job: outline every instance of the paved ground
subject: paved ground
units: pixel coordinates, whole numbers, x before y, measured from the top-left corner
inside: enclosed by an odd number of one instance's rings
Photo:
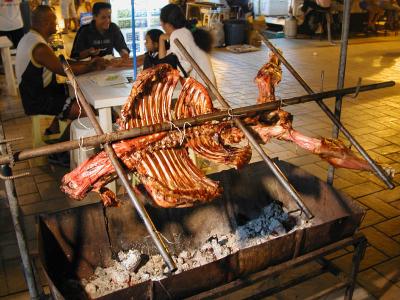
[[[333,186],[352,197],[367,211],[360,230],[367,236],[369,244],[358,278],[359,287],[356,292],[355,299],[400,299],[400,186],[400,174],[393,177],[398,186],[390,191],[372,174],[346,170],[337,170]],[[373,158],[400,171],[400,89],[399,86],[360,94],[357,99],[345,99],[342,116],[343,122]],[[59,190],[60,178],[66,170],[49,166],[35,167],[32,162],[20,162],[14,167],[15,172],[30,170],[31,176],[16,180],[17,193],[23,216],[23,222],[31,252],[36,253],[35,217],[38,213],[55,211],[72,206],[81,205],[98,200],[93,198],[80,202],[69,201]],[[348,56],[346,86],[355,85],[359,76],[363,78],[363,83],[369,83],[393,80],[400,85],[400,53],[398,37],[371,38],[351,40]],[[266,60],[267,51],[264,47],[262,51],[246,54],[234,54],[223,51],[214,51],[213,62],[220,90],[233,106],[254,105],[257,94],[253,79],[258,69]],[[325,75],[323,89],[336,88],[339,51],[339,46],[328,45],[326,41],[294,40],[273,40],[282,50],[284,54],[315,91],[321,90],[321,70]],[[0,295],[7,299],[27,299],[26,288],[21,270],[17,245],[4,191],[2,189],[0,205]],[[24,140],[17,143],[16,149],[30,148],[32,144],[31,120],[23,114],[19,98],[6,97],[3,92],[0,103],[0,111],[7,137],[24,136]],[[272,142],[265,147],[270,155],[288,161],[326,181],[327,164],[317,157],[284,142]],[[308,103],[287,108],[294,116],[294,127],[309,136],[330,136],[332,124],[316,104]],[[302,299],[336,283],[332,275],[323,275],[314,280],[278,295],[273,299]],[[306,94],[289,73],[284,69],[283,80],[276,93],[283,98]],[[352,249],[348,248],[328,257],[341,269],[349,271]],[[316,265],[310,264],[297,272],[310,272]],[[245,295],[245,290],[236,295],[232,295],[231,299],[236,299],[240,295]],[[328,299],[336,298],[342,295],[340,291]],[[4,87],[4,77],[0,82]],[[332,99],[326,103],[332,105]],[[259,159],[255,154],[253,160]]]

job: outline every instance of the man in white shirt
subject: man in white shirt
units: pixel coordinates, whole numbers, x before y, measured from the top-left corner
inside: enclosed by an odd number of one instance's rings
[[[23,27],[23,22],[21,14],[20,7],[21,0],[0,0],[0,36],[7,36],[12,42],[15,49],[20,41],[24,34]]]

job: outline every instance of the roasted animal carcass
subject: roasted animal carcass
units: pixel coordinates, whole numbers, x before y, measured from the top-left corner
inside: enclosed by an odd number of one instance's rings
[[[252,118],[247,118],[247,123],[253,123],[252,129],[265,144],[272,138],[275,138],[292,142],[304,149],[318,155],[323,159],[329,162],[332,166],[361,170],[372,171],[371,167],[365,160],[358,157],[341,141],[337,139],[321,138],[314,138],[306,136],[293,129],[292,124],[293,118],[291,114],[279,108],[278,110],[264,114],[260,114]],[[281,81],[282,75],[282,70],[280,66],[280,62],[277,56],[271,52],[269,61],[259,71],[255,79],[259,89],[258,103],[262,103],[275,101],[275,87]],[[265,125],[270,124],[270,126]]]
[[[293,142],[298,146],[314,154],[318,155],[335,167],[369,171],[373,171],[368,163],[363,159],[356,156],[354,152],[341,141],[336,139],[308,137],[292,128],[292,115],[281,109],[260,116],[273,124],[270,126],[265,126],[266,121],[257,124],[251,127],[255,134],[257,134],[264,143],[268,143],[271,138]]]
[[[192,148],[195,153],[210,160],[239,167],[247,163],[251,157],[251,148],[247,145],[239,148],[232,145],[232,141],[239,141],[243,138],[240,132],[235,133],[240,137],[235,139],[230,122],[215,124],[206,124],[199,126],[185,128],[184,132],[174,131],[159,133],[114,143],[113,147],[117,155],[129,170],[137,172],[140,180],[156,204],[163,207],[182,207],[191,206],[198,201],[205,202],[216,198],[222,192],[218,183],[207,178],[193,163],[189,157],[187,147]],[[127,129],[165,122],[170,122],[173,127],[173,120],[209,113],[215,110],[208,93],[204,86],[191,78],[184,79],[179,76],[179,72],[168,65],[160,65],[154,68],[146,70],[139,75],[133,87],[127,102],[122,110],[119,124],[121,129]],[[61,189],[72,197],[78,199],[84,198],[89,190],[93,190],[99,192],[105,205],[113,205],[117,203],[112,192],[104,187],[107,183],[115,178],[115,170],[103,151],[82,163],[76,170],[64,176]],[[173,92],[179,80],[182,84],[182,89],[173,110],[171,105]]]
[[[188,126],[182,131],[174,130],[117,142],[112,145],[117,155],[129,171],[136,172],[141,182],[153,200],[155,205],[163,207],[187,207],[199,202],[211,201],[222,193],[218,183],[206,177],[189,158],[188,148],[192,149],[196,154],[213,161],[234,166],[239,168],[250,161],[252,151],[242,132],[229,120],[218,122],[210,122],[200,126]],[[165,122],[169,122],[173,130],[173,120],[209,113],[216,110],[205,87],[192,78],[183,79],[179,76],[179,72],[168,65],[160,65],[140,73],[122,110],[119,125],[122,130]],[[254,115],[243,119],[248,128],[258,137],[260,142],[266,143],[275,138],[292,142],[326,160],[334,166],[365,170],[370,170],[369,165],[338,140],[309,138],[292,128],[292,116],[283,110],[279,109],[272,112]],[[117,205],[115,195],[104,186],[115,178],[115,171],[104,151],[84,162],[77,168],[63,177],[61,189],[74,199],[83,199],[90,190],[99,192],[105,206]],[[262,67],[256,78],[260,93],[259,103],[275,100],[274,90],[281,77],[281,69],[277,58],[272,54],[269,62]],[[172,94],[179,80],[183,86],[175,106],[172,103]]]

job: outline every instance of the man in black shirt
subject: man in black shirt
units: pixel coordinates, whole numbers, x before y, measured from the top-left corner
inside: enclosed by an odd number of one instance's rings
[[[122,58],[127,59],[129,58],[129,49],[126,44],[123,36],[119,28],[116,24],[111,22],[111,6],[109,3],[101,2],[96,2],[93,7],[93,21],[89,24],[82,26],[76,35],[71,53],[71,57],[81,59],[89,57],[99,56],[112,55],[114,47],[118,51]]]

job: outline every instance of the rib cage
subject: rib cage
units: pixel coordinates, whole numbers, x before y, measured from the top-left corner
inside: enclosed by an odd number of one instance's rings
[[[211,200],[220,195],[221,191],[217,182],[212,181],[203,175],[197,168],[190,159],[185,149],[170,149],[166,150],[160,150],[153,152],[147,152],[142,158],[137,167],[140,177],[141,182],[143,183],[157,205],[164,207],[183,207],[192,206],[194,201],[206,202]]]
[[[142,183],[156,204],[163,207],[187,207],[198,201],[205,202],[212,200],[220,194],[221,190],[218,184],[205,176],[192,162],[185,147],[193,147],[196,152],[206,158],[227,164],[241,166],[249,161],[252,149],[248,146],[237,149],[213,138],[217,133],[216,126],[205,125],[187,129],[185,137],[194,143],[179,143],[183,136],[179,132],[162,133],[115,143],[113,147],[119,157],[128,169],[137,172]],[[181,79],[183,86],[172,113],[172,98],[173,92],[180,78],[179,72],[168,65],[160,65],[154,68],[146,70],[140,74],[134,84],[130,95],[121,112],[120,128],[127,129],[156,124],[213,112],[214,108],[210,97],[205,87],[192,78]],[[67,174],[63,180],[62,190],[77,198],[83,198],[90,186],[102,195],[104,205],[116,205],[111,192],[103,187],[112,176],[114,169],[102,152],[95,159],[87,161],[85,165],[86,174],[91,180],[81,179],[86,183],[84,188],[80,188],[70,180],[73,176]],[[100,166],[96,165],[97,161],[101,162]]]
[[[215,110],[212,103],[211,99],[205,87],[194,79],[189,77],[185,81],[175,107],[175,115],[176,119],[179,119],[191,117],[198,115],[210,113]]]
[[[138,164],[136,169],[143,184],[157,205],[165,207],[180,206],[192,206],[194,201],[206,201],[215,198],[218,194],[218,184],[205,177],[190,160],[186,149],[170,149],[145,152]],[[179,79],[179,73],[168,66],[163,65],[145,72],[138,79],[139,83],[133,88],[128,104],[124,106],[122,115],[124,120],[121,127],[128,128],[145,126],[173,120],[171,109],[172,96]],[[213,112],[214,108],[210,97],[205,87],[192,78],[188,78],[183,81],[182,89],[175,105],[174,114],[175,120]],[[243,165],[243,156],[247,163],[250,156],[248,148],[238,152],[240,158],[238,162],[231,156],[236,154],[233,147],[229,147],[229,152],[220,144],[211,145],[205,138],[198,138],[193,146],[195,151],[204,157],[221,162],[238,164]],[[211,155],[207,147],[212,147],[215,154]],[[131,161],[126,159],[131,166]]]
[[[140,73],[140,74],[134,84],[130,95],[127,102],[124,106],[121,112],[121,119],[118,123],[122,129],[127,129],[149,125],[165,122],[172,121],[171,106],[172,96],[180,77],[178,71],[174,69],[169,65],[160,65],[160,67],[148,69]]]

